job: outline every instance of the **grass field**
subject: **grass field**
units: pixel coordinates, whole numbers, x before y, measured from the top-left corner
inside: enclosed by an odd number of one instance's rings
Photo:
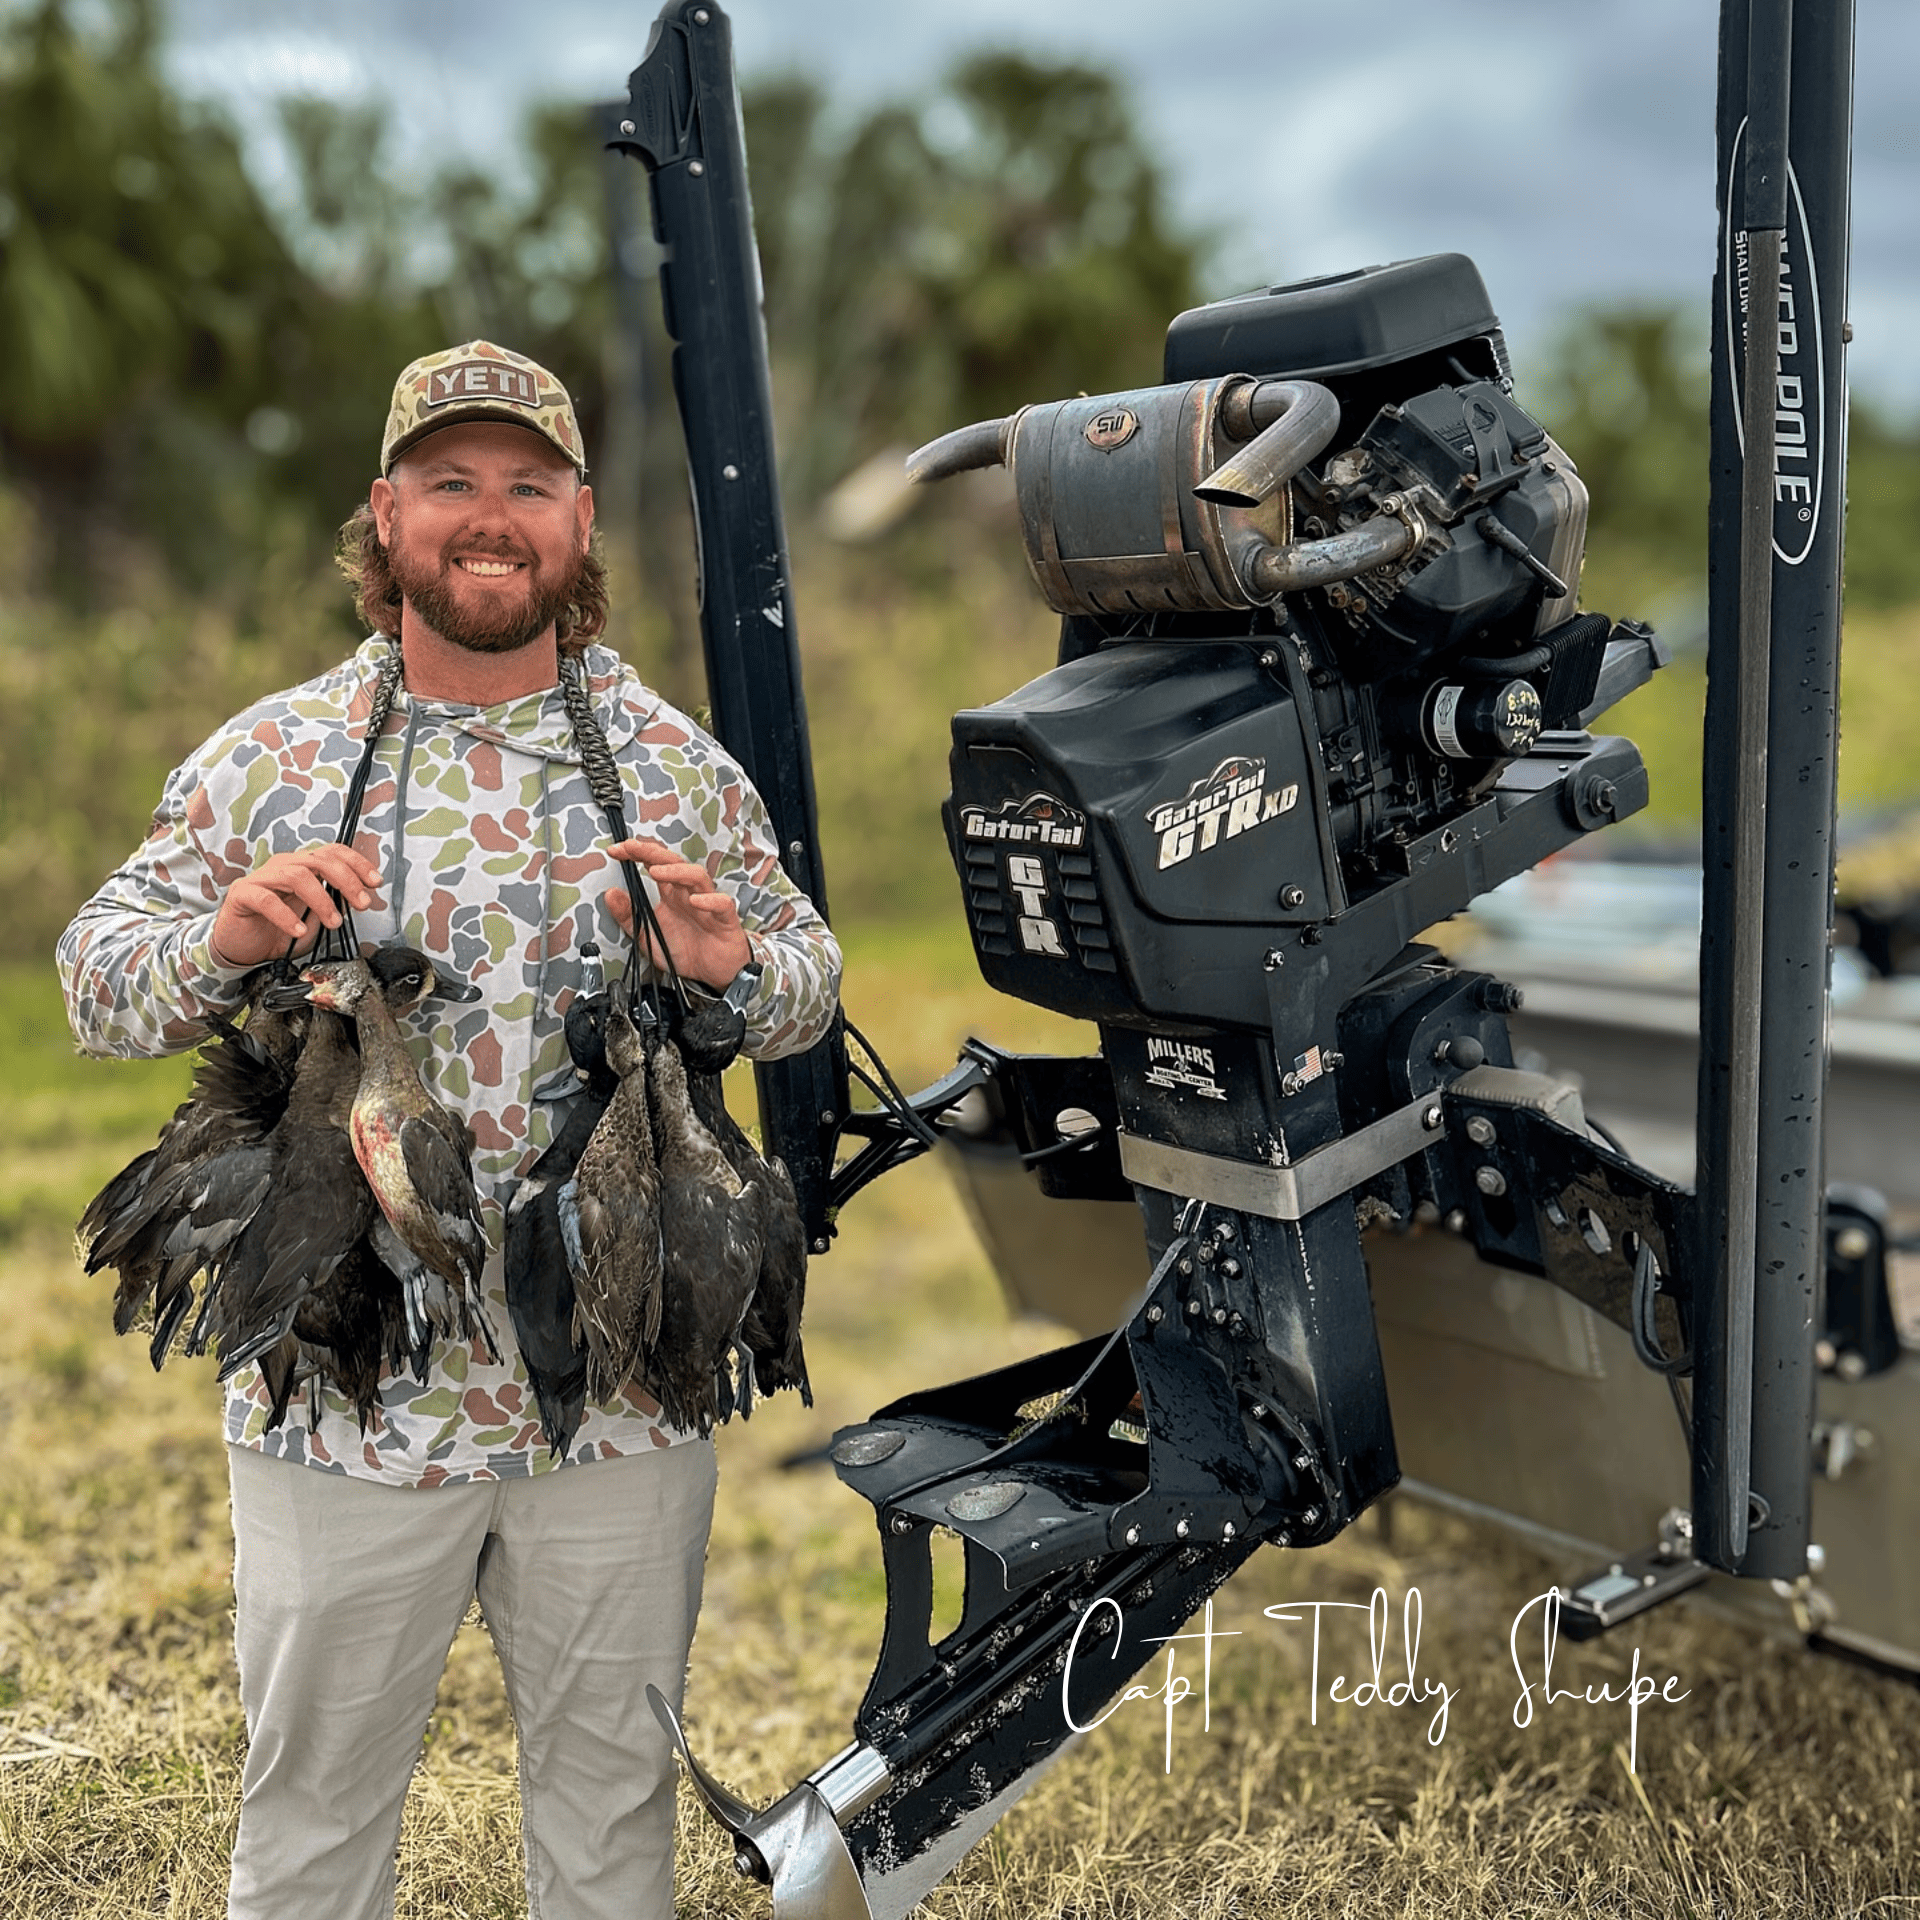
[[[1261,1553],[1220,1596],[1209,1728],[1197,1697],[1177,1709],[1170,1762],[1158,1703],[1133,1704],[1068,1755],[933,1898],[948,1920],[1136,1916],[1832,1916],[1920,1911],[1920,1701],[1911,1687],[1815,1659],[1678,1606],[1647,1617],[1636,1634],[1644,1672],[1678,1675],[1687,1699],[1642,1713],[1637,1776],[1628,1776],[1626,1709],[1562,1703],[1515,1728],[1507,1624],[1561,1569],[1418,1508],[1394,1503],[1391,1534],[1370,1518],[1313,1555]],[[0,1073],[10,1117],[0,1158],[0,1918],[221,1914],[242,1736],[230,1645],[231,1546],[211,1368],[173,1361],[160,1377],[107,1327],[105,1287],[77,1273],[66,1234],[87,1193],[145,1142],[185,1085],[181,1062],[113,1066],[72,1059],[47,974],[0,974]],[[723,1436],[721,1501],[688,1705],[696,1750],[735,1789],[764,1802],[840,1747],[876,1649],[884,1599],[869,1509],[822,1470],[780,1466],[900,1391],[981,1370],[1053,1344],[1058,1330],[1010,1319],[940,1170],[924,1163],[892,1177],[850,1209],[836,1253],[815,1266],[808,1337],[818,1404],[775,1403]],[[522,1915],[510,1719],[483,1628],[457,1636],[405,1825],[400,1912],[417,1917]],[[970,1025],[1012,1045],[1048,1045],[1065,1027],[982,989],[956,939],[934,929],[852,941],[848,1006],[911,1085],[940,1071]],[[1434,1700],[1412,1708],[1328,1706],[1326,1679],[1366,1668],[1365,1627],[1330,1628],[1316,1716],[1306,1630],[1268,1621],[1262,1609],[1286,1600],[1364,1601],[1378,1585],[1395,1604],[1388,1669],[1400,1663],[1400,1596],[1417,1585],[1426,1609],[1417,1667],[1454,1687],[1443,1741],[1428,1743]],[[690,1808],[681,1830],[684,1914],[764,1914],[765,1894],[736,1880],[718,1830]],[[1622,1686],[1631,1645],[1562,1650],[1558,1684]]]

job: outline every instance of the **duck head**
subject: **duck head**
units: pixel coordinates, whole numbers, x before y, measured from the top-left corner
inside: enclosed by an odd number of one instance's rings
[[[400,945],[386,945],[359,959],[320,962],[305,969],[299,978],[308,986],[308,1003],[351,1017],[376,993],[396,1016],[411,1011],[431,996],[466,1001],[479,998],[478,989],[442,970],[416,949]]]
[[[646,1063],[645,1045],[638,1030],[623,1010],[616,1006],[609,1006],[606,1015],[604,1043],[606,1062],[623,1078],[643,1070]]]
[[[578,995],[571,1002],[564,1017],[564,1034],[574,1066],[583,1074],[590,1077],[607,1071],[606,1030],[610,1003],[605,992]]]

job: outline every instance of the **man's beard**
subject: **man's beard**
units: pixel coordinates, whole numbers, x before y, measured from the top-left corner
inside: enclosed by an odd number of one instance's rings
[[[473,597],[478,605],[462,605],[455,597],[452,556],[444,550],[437,563],[418,556],[406,545],[397,511],[389,537],[388,564],[392,578],[417,617],[447,642],[468,651],[486,655],[512,653],[537,639],[571,603],[579,586],[587,560],[583,552],[572,552],[561,572],[545,581],[537,558],[516,551],[486,552],[467,545],[459,549],[464,557],[517,561],[526,564],[526,589],[518,601],[480,589]]]

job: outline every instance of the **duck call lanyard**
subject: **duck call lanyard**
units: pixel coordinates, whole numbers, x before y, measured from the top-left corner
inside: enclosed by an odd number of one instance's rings
[[[575,743],[593,798],[604,814],[616,845],[629,838],[624,791],[612,750],[593,707],[580,657],[568,653],[559,659],[560,689]],[[381,668],[372,693],[362,752],[346,793],[338,844],[350,845],[357,828],[378,745],[402,683],[402,659],[397,643]],[[689,1006],[688,993],[635,864],[625,858],[619,862],[632,906],[627,993],[629,1000],[637,987],[643,929],[682,1008]],[[329,888],[341,916],[341,927],[324,931],[314,956],[318,959],[357,959],[360,950],[349,907],[337,889]]]

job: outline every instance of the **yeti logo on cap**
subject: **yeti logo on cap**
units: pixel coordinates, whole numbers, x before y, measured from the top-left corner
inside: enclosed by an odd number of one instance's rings
[[[500,362],[474,359],[431,370],[424,405],[432,410],[451,404],[494,400],[536,409],[544,405],[538,378],[530,371]]]

